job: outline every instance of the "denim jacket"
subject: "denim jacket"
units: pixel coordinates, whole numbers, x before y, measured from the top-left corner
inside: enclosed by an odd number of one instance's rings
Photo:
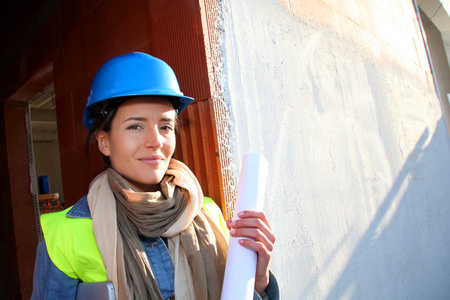
[[[34,273],[32,299],[75,299],[79,280],[69,277],[61,271],[54,265],[49,256],[46,248],[45,239],[38,244]],[[162,238],[158,237],[154,238],[140,237],[142,243],[149,262],[163,298],[168,300],[174,293],[174,267],[167,247]],[[66,216],[73,218],[91,218],[86,195],[67,212]],[[270,282],[265,292],[270,300],[275,300],[279,298],[279,294],[278,285],[274,276],[270,273]],[[261,299],[255,291],[254,296],[254,300]]]

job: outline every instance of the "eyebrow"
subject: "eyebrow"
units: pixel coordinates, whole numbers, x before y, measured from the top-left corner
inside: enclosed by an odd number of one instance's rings
[[[166,117],[168,118],[161,118],[160,121],[167,122],[174,122],[174,119],[172,118]]]
[[[122,122],[124,123],[128,121],[147,121],[147,118],[143,117],[131,117],[127,119]],[[167,122],[174,122],[174,119],[172,118],[164,117],[160,119],[160,121]]]
[[[123,123],[130,121],[146,121],[147,119],[148,118],[140,117],[131,117],[123,121]]]

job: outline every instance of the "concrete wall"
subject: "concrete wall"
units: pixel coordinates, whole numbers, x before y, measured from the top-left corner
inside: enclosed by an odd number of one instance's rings
[[[445,47],[445,42],[441,33],[435,25],[425,16],[421,13],[421,17],[424,29],[426,33],[426,38],[435,76],[443,110],[449,132],[450,132],[450,107],[447,94],[450,94],[450,71],[449,64]]]
[[[421,1],[416,1],[421,10],[434,25],[437,30],[442,34],[441,40],[444,44],[446,55],[448,58],[450,55],[450,2],[446,0],[419,0]]]
[[[222,30],[221,47],[223,67],[221,80],[230,133],[222,142],[230,146],[228,158],[237,182],[241,160],[245,152],[254,151],[264,154],[270,165],[265,208],[278,238],[271,267],[279,281],[282,299],[448,299],[450,276],[450,204],[448,200],[450,193],[450,141],[440,103],[435,92],[412,2],[408,1],[335,1],[234,1],[226,0],[221,3]]]

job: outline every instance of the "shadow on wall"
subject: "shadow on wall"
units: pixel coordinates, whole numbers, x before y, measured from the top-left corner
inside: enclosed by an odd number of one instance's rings
[[[328,294],[327,299],[450,299],[450,253],[449,249],[450,213],[449,195],[444,192],[449,189],[442,185],[449,178],[441,178],[444,172],[436,172],[450,167],[448,160],[448,145],[441,143],[449,138],[441,136],[448,133],[442,118],[437,125],[435,134],[430,138],[428,128],[424,131],[414,149],[407,159],[392,188],[382,203],[367,231],[355,249],[348,263]],[[328,261],[333,261],[333,256]]]

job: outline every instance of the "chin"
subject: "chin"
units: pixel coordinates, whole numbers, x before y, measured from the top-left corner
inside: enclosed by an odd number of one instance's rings
[[[158,174],[157,176],[153,176],[150,178],[143,178],[142,183],[140,184],[147,185],[159,185],[163,178],[165,173],[160,175]]]

